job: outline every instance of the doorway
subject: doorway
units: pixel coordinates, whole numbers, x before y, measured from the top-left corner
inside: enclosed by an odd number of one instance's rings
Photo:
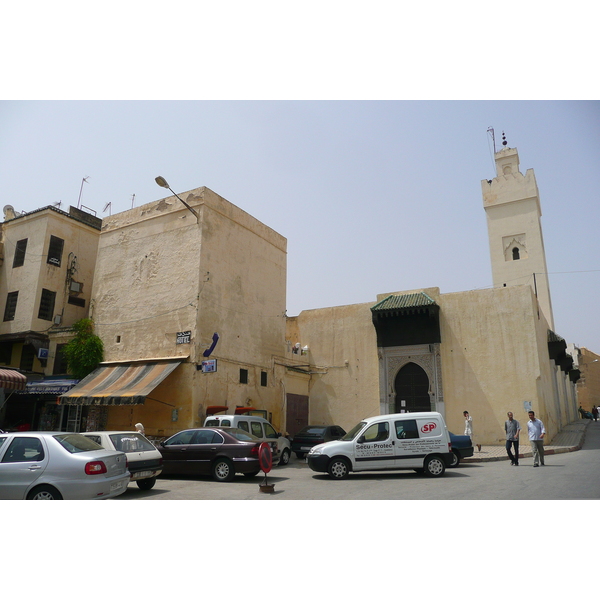
[[[428,375],[422,367],[413,362],[409,362],[400,369],[396,376],[394,384],[395,394],[395,413],[408,412],[429,412],[432,410],[429,392],[430,387]]]

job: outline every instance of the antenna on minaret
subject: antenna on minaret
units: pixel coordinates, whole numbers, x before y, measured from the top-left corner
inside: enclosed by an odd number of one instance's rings
[[[133,194],[132,197],[132,204],[131,208],[134,208],[135,194]]]
[[[506,137],[504,131],[502,133],[502,137],[503,139],[502,144],[503,146],[507,146],[507,142]]]
[[[496,152],[495,137],[495,133],[493,127],[488,127],[487,132],[489,135],[490,133],[493,143],[494,151],[494,155]]]
[[[112,204],[111,202],[107,202],[103,210],[103,212],[106,212],[107,209],[109,209],[109,216],[111,216]]]

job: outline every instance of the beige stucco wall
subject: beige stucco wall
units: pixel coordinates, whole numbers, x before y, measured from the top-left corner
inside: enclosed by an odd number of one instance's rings
[[[282,376],[275,370],[274,357],[284,353],[286,264],[286,239],[207,188],[199,188],[180,195],[199,214],[199,220],[175,197],[166,198],[105,219],[99,248],[93,312],[98,334],[105,342],[105,362],[177,357],[185,361],[151,395],[169,406],[168,410],[150,401],[134,411],[151,436],[162,430],[167,435],[183,428],[201,425],[209,405],[226,405],[233,411],[236,406],[251,406],[265,410],[272,415],[274,425],[282,426]],[[217,359],[217,373],[203,373],[195,368],[203,361],[203,352],[211,345],[214,332],[220,337],[210,359]],[[192,331],[191,344],[176,344],[176,333],[183,331]],[[240,383],[240,369],[248,370],[248,384]],[[122,417],[113,417],[122,407],[110,408],[109,423]],[[171,404],[178,409],[179,419],[171,422]],[[261,385],[261,371],[267,374],[267,386]]]
[[[600,405],[600,356],[586,348],[582,347],[579,354],[578,361],[581,373],[581,377],[576,385],[578,406],[580,406],[586,411],[591,412],[592,408]]]
[[[503,429],[507,411],[512,411],[525,428],[529,404],[546,425],[549,440],[571,419],[573,396],[568,379],[548,356],[548,325],[543,315],[538,316],[537,301],[529,285],[512,287],[445,294],[435,289],[428,289],[440,307],[441,344],[431,350],[439,353],[443,402],[439,406],[451,431],[462,434],[464,430],[463,410],[468,410],[474,419],[475,441],[481,444],[498,444],[504,442]],[[297,337],[302,345],[309,345],[310,375],[309,391],[311,423],[333,423],[349,428],[360,419],[381,412],[380,397],[385,399],[386,393],[381,394],[375,329],[371,317],[372,302],[303,312],[289,324],[287,335]],[[387,378],[393,382],[394,374]]]
[[[303,311],[298,316],[291,320],[287,336],[292,341],[298,340],[302,347],[309,346],[308,355],[304,357],[310,365],[310,377],[308,385],[310,424],[337,424],[348,430],[363,418],[379,414],[379,371],[375,330],[372,323],[370,308],[374,303],[368,303]],[[293,376],[288,376],[290,382],[294,380]],[[295,389],[300,390],[299,384]]]
[[[91,297],[98,243],[100,235],[99,231],[59,211],[48,208],[3,223],[2,228],[5,257],[0,269],[0,297],[5,298],[8,292],[19,291],[15,320],[9,321],[0,321],[0,335],[31,331],[44,332],[50,335],[55,331],[63,331],[71,326],[78,320],[87,316]],[[38,317],[42,288],[56,292],[54,315],[62,314],[61,326]],[[72,264],[75,268],[73,280],[83,284],[82,290],[78,297],[86,302],[83,308],[68,303],[67,268]],[[51,234],[65,240],[60,267],[46,263]],[[27,238],[25,265],[13,268],[16,242]],[[52,374],[56,343],[50,346],[51,354],[45,367],[35,358],[34,372]],[[12,366],[18,366],[21,354],[20,344],[14,344]]]

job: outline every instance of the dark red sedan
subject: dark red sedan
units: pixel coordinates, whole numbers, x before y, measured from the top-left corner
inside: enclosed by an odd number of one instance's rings
[[[163,475],[170,474],[212,475],[215,480],[228,482],[233,480],[236,473],[241,473],[248,477],[253,477],[260,472],[259,453],[260,440],[247,432],[237,428],[225,428],[205,427],[181,431],[160,443],[159,450],[163,458]]]

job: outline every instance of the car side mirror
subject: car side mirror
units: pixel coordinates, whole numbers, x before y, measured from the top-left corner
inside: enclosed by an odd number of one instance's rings
[[[357,441],[357,443],[361,444],[365,443],[365,438],[364,436],[360,436]]]

